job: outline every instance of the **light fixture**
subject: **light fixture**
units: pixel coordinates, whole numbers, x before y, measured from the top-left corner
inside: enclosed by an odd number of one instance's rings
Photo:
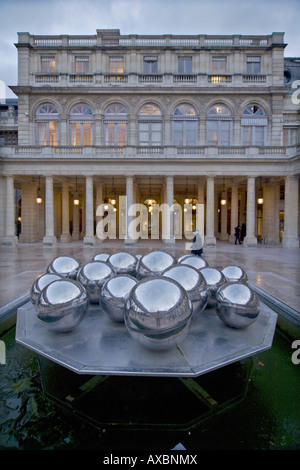
[[[77,175],[76,178],[76,186],[75,190],[74,197],[73,201],[74,205],[78,206],[80,202],[79,199],[77,187]]]
[[[188,177],[186,177],[186,182],[185,197],[185,201],[184,199],[185,204],[189,204],[190,200],[188,197]]]
[[[196,210],[198,201],[197,200],[195,197],[195,183],[194,186],[194,193],[192,203],[192,210]]]
[[[115,191],[114,182],[114,176],[112,180],[113,192],[112,190],[113,194],[113,195],[110,201],[112,205],[115,205],[116,203]]]
[[[147,200],[145,201],[147,205],[151,206],[151,205],[155,203],[155,201],[152,197],[151,184],[151,175],[149,178],[149,196]],[[149,212],[151,212],[150,209]]]
[[[106,183],[105,185],[105,191],[104,206],[104,210],[107,211],[109,206],[108,205],[107,193],[106,188]]]
[[[223,178],[223,188],[222,193],[221,200],[220,202],[222,206],[226,205],[227,202],[226,197],[225,185],[224,180],[224,176]]]
[[[258,204],[261,205],[262,205],[264,201],[263,198],[263,194],[261,180],[261,176],[260,178],[260,183],[259,196],[257,200]]]
[[[42,203],[42,199],[40,187],[40,175],[39,177],[39,184],[38,186],[36,200],[37,204],[41,204]]]

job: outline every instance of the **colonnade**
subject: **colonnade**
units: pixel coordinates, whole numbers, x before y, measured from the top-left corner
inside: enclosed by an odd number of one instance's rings
[[[284,218],[284,232],[282,242],[286,247],[299,247],[299,180],[298,176],[285,176]],[[15,187],[14,176],[8,175],[0,178],[0,193],[1,203],[0,220],[1,224],[0,239],[3,245],[16,245],[18,241],[15,230]],[[197,195],[199,205],[205,201],[205,225],[202,212],[196,215],[196,223],[204,237],[206,246],[216,246],[216,231],[215,176],[206,176],[206,196],[204,192],[204,185],[199,186]],[[103,202],[103,194],[102,185],[95,182],[93,176],[85,176],[85,187],[84,210],[85,216],[83,245],[94,245],[97,240],[95,236],[95,222],[94,193],[97,206]],[[45,176],[44,229],[43,244],[52,246],[56,243],[55,228],[54,175]],[[70,187],[67,179],[61,186],[62,199],[61,204],[61,242],[68,242],[79,238],[78,207],[74,206],[72,217],[73,224],[72,239],[70,233],[70,208],[69,201]],[[244,240],[244,246],[257,246],[256,225],[256,177],[247,176],[246,209],[245,219],[246,227],[246,236]],[[133,243],[128,228],[130,220],[129,209],[135,201],[134,186],[134,174],[126,177],[126,195],[127,199],[126,222],[126,233],[124,239],[124,244],[129,245]],[[238,183],[231,183],[231,194],[230,231],[232,237],[233,229],[239,222]],[[175,193],[174,189],[176,182],[174,176],[167,175],[164,181],[164,201],[168,206],[172,206]],[[228,239],[227,226],[227,206],[221,206],[221,239]],[[171,211],[168,220],[164,221],[170,234],[168,238],[163,240],[167,244],[175,244],[174,229],[174,222]],[[32,198],[32,204],[36,202]],[[27,210],[32,213],[33,209]],[[34,229],[34,225],[30,228]]]

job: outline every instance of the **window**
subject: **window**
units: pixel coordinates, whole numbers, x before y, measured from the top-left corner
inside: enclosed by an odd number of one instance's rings
[[[267,122],[267,118],[263,109],[259,106],[255,104],[251,104],[244,109],[241,122],[242,136],[242,145],[246,145],[261,146],[265,145],[266,135]]]
[[[226,73],[227,69],[227,57],[223,56],[215,56],[213,57],[212,58],[212,73],[215,74],[222,74]]]
[[[126,108],[122,105],[118,103],[115,103],[108,106],[105,111],[104,116],[104,125],[105,141],[105,145],[118,146],[123,146],[127,145],[127,125],[128,121]]]
[[[282,145],[287,146],[293,146],[297,144],[298,127],[284,127],[283,130],[283,134]]]
[[[247,74],[259,74],[261,70],[261,58],[257,56],[250,56],[248,57],[247,58],[247,68],[246,70]]]
[[[189,146],[196,145],[197,141],[198,118],[196,111],[194,107],[188,104],[180,104],[175,110],[173,116],[173,141],[174,145],[179,146]]]
[[[49,146],[58,146],[59,115],[56,107],[50,103],[45,103],[39,107],[36,113],[36,141],[37,145]]]
[[[212,145],[227,146],[231,145],[232,135],[232,117],[231,112],[228,107],[222,104],[215,104],[209,109],[207,117],[207,145]]]
[[[156,56],[150,56],[148,57],[144,57],[144,73],[149,74],[158,72],[158,60]]]
[[[178,73],[187,74],[191,74],[192,72],[192,57],[184,56],[180,57],[178,57]]]
[[[109,60],[109,72],[112,73],[116,74],[123,73],[124,71],[124,64],[123,57],[110,57]]]
[[[53,56],[42,56],[41,59],[41,72],[44,73],[55,73],[56,68],[55,57]]]
[[[76,56],[75,59],[75,73],[80,74],[89,73],[89,57],[87,56]]]
[[[70,114],[70,145],[75,146],[84,146],[93,145],[93,134],[94,120],[93,113],[91,109],[88,105],[84,103],[80,103],[72,107]]]
[[[157,146],[162,145],[162,117],[160,109],[156,105],[148,103],[140,109],[139,116],[139,145],[144,146]]]

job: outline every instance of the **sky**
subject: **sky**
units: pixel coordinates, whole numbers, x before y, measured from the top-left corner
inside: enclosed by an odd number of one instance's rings
[[[92,35],[96,34],[96,29],[119,29],[121,34],[192,34],[218,34],[267,35],[273,32],[285,32],[285,57],[300,57],[300,0],[46,0],[0,0],[0,84],[6,91],[6,98],[15,97],[8,85],[17,85],[17,50],[14,44],[18,42],[17,32],[28,32],[34,35],[57,35],[61,34]]]

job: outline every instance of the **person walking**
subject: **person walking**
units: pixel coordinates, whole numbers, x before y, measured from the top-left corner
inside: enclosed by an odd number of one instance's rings
[[[238,240],[239,244],[241,244],[240,235],[241,229],[240,231],[240,227],[239,225],[234,229],[235,231],[235,244],[236,246]]]
[[[191,246],[191,253],[194,255],[202,257],[203,249],[203,245],[201,237],[198,229],[194,229],[193,231],[195,235]]]

